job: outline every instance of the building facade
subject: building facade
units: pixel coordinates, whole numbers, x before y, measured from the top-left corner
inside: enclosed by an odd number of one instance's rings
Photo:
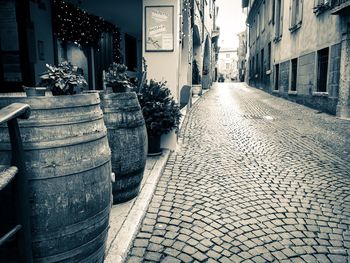
[[[203,89],[209,89],[214,79],[215,81],[218,48],[219,29],[216,24],[216,20],[218,13],[215,0],[192,0],[192,19],[191,23],[192,27],[192,53],[193,55],[191,63],[193,67],[193,61],[195,60],[198,67],[199,74],[201,77],[201,81]]]
[[[238,61],[237,50],[226,48],[220,48],[218,61],[218,65],[219,75],[222,75],[225,79],[226,80],[237,80],[238,76],[238,72],[237,63]]]
[[[349,11],[350,1],[340,0],[315,0],[311,1],[301,0],[254,0],[252,1],[243,1],[243,7],[247,8],[248,14],[247,22],[249,26],[249,84],[290,100],[333,114],[343,117],[349,117],[349,35]]]
[[[239,37],[239,45],[237,51],[238,60],[237,64],[238,72],[238,77],[241,82],[245,81],[246,73],[246,66],[247,60],[246,62],[247,50],[247,32],[246,30],[236,35]]]

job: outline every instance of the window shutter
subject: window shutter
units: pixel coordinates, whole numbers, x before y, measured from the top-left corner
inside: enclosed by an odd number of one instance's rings
[[[303,16],[303,0],[299,0],[299,9],[298,16],[299,14],[298,21],[296,22],[300,23],[302,22]]]
[[[291,28],[294,24],[294,20],[293,18],[295,14],[294,10],[293,6],[294,8],[295,2],[294,4],[295,0],[290,0],[289,11],[289,28]]]
[[[283,20],[284,6],[284,2],[285,1],[281,0],[280,19],[280,33],[279,31],[280,37],[282,37],[283,27]]]
[[[272,0],[272,7],[271,11],[272,9],[271,16],[272,23],[274,26],[275,22],[275,1],[277,0]]]

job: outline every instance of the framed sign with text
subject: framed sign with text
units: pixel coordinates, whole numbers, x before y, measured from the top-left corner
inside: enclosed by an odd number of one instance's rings
[[[161,51],[165,52],[174,50],[174,6],[145,6],[145,32],[146,36],[145,47],[146,52],[152,52]]]

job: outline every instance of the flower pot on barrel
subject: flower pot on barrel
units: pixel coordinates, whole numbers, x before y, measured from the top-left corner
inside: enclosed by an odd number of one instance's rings
[[[146,125],[148,137],[148,155],[153,156],[162,154],[161,145],[161,135],[169,133],[173,130],[178,131],[181,115],[180,108],[171,95],[171,93],[165,82],[159,82],[151,80],[149,84],[146,83],[141,89],[138,95]]]
[[[25,92],[27,97],[34,96],[45,96],[46,88],[44,87],[27,87],[23,86]]]
[[[115,181],[112,186],[113,198],[113,203],[121,203],[129,200],[138,195],[146,163],[147,153],[147,133],[144,120],[136,93],[129,91],[134,88],[125,73],[126,69],[124,65],[113,63],[107,72],[105,79],[108,86],[112,87],[113,92],[108,92],[100,93],[105,122],[107,127],[108,133],[109,144],[111,148],[112,156],[112,170],[115,174]]]
[[[31,105],[31,117],[27,120],[21,120],[19,124],[21,131],[29,180],[30,215],[33,257],[35,262],[103,262],[109,225],[109,216],[111,204],[111,174],[110,149],[108,144],[107,133],[100,104],[100,95],[91,93],[68,96],[32,97],[5,95],[0,96],[0,108],[15,102],[25,103]],[[68,64],[59,65],[57,73],[56,67],[50,66],[49,71],[43,75],[44,80],[51,88],[53,95],[74,93],[76,86],[67,87],[59,84],[60,79],[72,84],[82,80]],[[6,134],[7,126],[0,126],[0,164],[6,164],[10,162],[9,138]],[[0,216],[0,227],[6,218],[6,214]]]

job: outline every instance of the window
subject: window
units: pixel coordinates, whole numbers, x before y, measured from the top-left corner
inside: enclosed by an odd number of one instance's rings
[[[213,12],[212,8],[213,10],[212,5],[212,0],[209,0],[209,14],[211,18],[212,16],[212,10]]]
[[[230,54],[226,54],[226,58],[230,58]]]
[[[253,57],[253,64],[252,65],[253,67],[251,73],[252,71],[252,77],[256,76],[255,75],[255,57]]]
[[[283,7],[282,9],[283,0],[276,0],[275,7],[275,40],[277,41],[282,37],[283,21]]]
[[[126,65],[128,68],[128,70],[132,71],[137,70],[137,43],[136,38],[131,36],[127,34],[125,34],[125,53]]]
[[[291,85],[290,90],[292,91],[296,91],[297,85],[297,71],[298,59],[296,58],[291,60]]]
[[[323,49],[318,51],[317,54],[317,92],[327,92],[327,84],[328,66],[329,52],[329,48],[325,48]]]
[[[275,67],[275,77],[274,90],[278,90],[279,88],[279,64],[276,64]]]
[[[264,32],[265,26],[265,2],[263,2],[261,6],[260,18],[261,32]]]
[[[261,74],[261,79],[264,75],[264,49],[262,49],[261,52],[261,63],[260,67],[262,68],[260,68]]]
[[[230,68],[230,63],[226,63],[226,69],[229,70]]]
[[[260,14],[259,11],[257,15],[256,26],[256,38],[258,38],[260,33]]]
[[[272,0],[271,11],[271,19],[273,26],[275,23],[275,4],[276,0]]]
[[[252,76],[252,61],[250,58],[249,63],[249,75],[251,79]]]
[[[270,70],[271,68],[271,42],[269,42],[268,46],[268,50],[267,65],[267,70]]]
[[[271,9],[270,5],[273,0],[265,0],[265,25],[270,24],[271,20],[272,20],[271,17]]]
[[[302,20],[302,0],[292,0],[291,3],[290,23],[290,28],[288,29],[292,32],[299,28],[301,24]]]

